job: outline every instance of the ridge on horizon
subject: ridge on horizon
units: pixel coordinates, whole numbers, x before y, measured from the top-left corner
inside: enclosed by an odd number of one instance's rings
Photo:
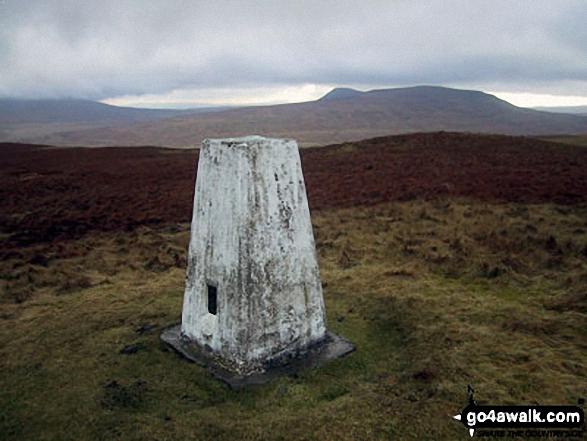
[[[334,88],[316,101],[326,101],[344,99],[362,98],[379,95],[387,95],[391,97],[392,94],[429,94],[436,94],[438,97],[459,94],[479,97],[483,96],[517,108],[526,109],[526,107],[517,106],[490,93],[472,89],[462,89],[431,85],[418,85],[393,88],[381,88],[362,91],[347,87],[338,87]]]
[[[456,89],[439,86],[422,85],[399,88],[377,89],[364,92],[349,88],[335,88],[315,101],[277,105],[241,107],[190,114],[180,110],[174,115],[170,111],[115,107],[111,109],[102,104],[93,108],[116,111],[116,125],[93,127],[91,118],[76,125],[70,120],[50,122],[63,124],[39,125],[46,133],[31,133],[35,121],[22,121],[21,134],[14,120],[8,125],[0,102],[0,141],[18,141],[57,145],[110,146],[154,145],[170,147],[198,146],[204,138],[237,137],[257,133],[265,136],[295,138],[302,145],[322,145],[404,133],[444,131],[453,131],[518,135],[587,135],[587,116],[551,113],[516,106],[493,95],[477,90]],[[84,106],[92,107],[92,102],[84,102]],[[129,123],[123,124],[124,118],[131,119]]]
[[[367,96],[382,94],[435,92],[440,93],[467,93],[480,94],[492,97],[516,107],[527,108],[514,105],[489,93],[472,89],[463,89],[434,85],[417,85],[413,86],[379,88],[362,91],[349,87],[335,87],[321,97],[314,100],[273,104],[246,104],[235,106],[195,106],[184,108],[174,108],[123,106],[107,103],[96,99],[68,97],[64,98],[26,98],[0,97],[0,123],[4,116],[2,112],[7,107],[14,112],[31,105],[51,107],[51,110],[62,110],[58,107],[77,106],[93,106],[97,108],[119,110],[119,109],[132,110],[138,113],[143,112],[154,114],[158,113],[176,116],[193,113],[203,113],[215,111],[221,111],[239,108],[260,107],[268,107],[328,101],[335,99],[342,99],[363,98]]]

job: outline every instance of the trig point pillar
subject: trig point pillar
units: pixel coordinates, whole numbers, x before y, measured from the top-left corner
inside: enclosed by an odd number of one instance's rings
[[[308,204],[298,148],[295,141],[252,136],[244,138],[204,140],[199,158],[181,327],[171,328],[162,338],[184,355],[208,367],[217,376],[234,386],[262,382],[272,377],[317,364],[355,350],[351,342],[327,331],[322,289]]]

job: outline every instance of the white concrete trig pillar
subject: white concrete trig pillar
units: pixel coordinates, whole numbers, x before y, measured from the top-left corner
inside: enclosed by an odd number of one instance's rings
[[[179,338],[183,347],[191,347],[196,360],[241,377],[261,374],[273,367],[283,367],[312,354],[323,353],[336,340],[340,350],[344,345],[346,354],[355,348],[351,343],[327,331],[322,289],[308,204],[298,148],[296,141],[251,136],[243,138],[204,140],[200,153],[196,184],[181,328]],[[209,364],[202,357],[214,361]]]

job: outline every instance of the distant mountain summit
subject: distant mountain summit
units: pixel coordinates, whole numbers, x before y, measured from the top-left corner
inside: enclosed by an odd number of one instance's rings
[[[355,98],[363,95],[363,92],[358,91],[351,88],[336,88],[331,91],[318,100],[322,102],[327,101],[342,99]]]
[[[515,106],[490,94],[474,90],[464,90],[433,86],[416,86],[412,87],[400,88],[379,89],[363,92],[350,88],[335,88],[317,101],[321,102],[344,99],[381,100],[395,100],[398,104],[407,105],[422,105],[427,106],[431,104],[440,104],[448,106],[468,101],[472,104],[476,102],[480,104],[486,104],[491,101],[511,107]]]
[[[492,95],[474,90],[462,90],[431,86],[418,86],[405,88],[385,89],[362,92],[346,88],[337,88],[316,101],[301,103],[231,109],[212,113],[187,115],[156,121],[78,131],[73,131],[36,138],[35,142],[57,145],[86,145],[90,146],[111,145],[154,145],[174,147],[197,146],[206,138],[246,136],[253,133],[266,136],[294,138],[304,145],[323,145],[405,133],[445,131],[504,134],[509,135],[564,135],[587,134],[587,116],[558,114],[517,107]]]
[[[416,87],[381,89],[377,89],[365,92],[361,92],[350,88],[340,88],[334,89],[318,101],[328,101],[338,99],[370,100],[379,102],[386,101],[391,105],[408,107],[414,106],[426,111],[437,111],[441,109],[450,109],[461,108],[465,106],[481,106],[496,105],[511,109],[517,107],[490,94],[474,90],[464,90],[433,86],[414,86]]]

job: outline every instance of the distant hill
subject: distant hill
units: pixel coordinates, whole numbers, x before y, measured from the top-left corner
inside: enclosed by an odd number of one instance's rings
[[[514,135],[563,135],[587,134],[587,117],[552,113],[517,107],[486,93],[429,86],[408,87],[361,92],[351,89],[335,89],[317,101],[302,103],[232,109],[218,112],[183,116],[158,121],[56,134],[37,138],[30,141],[56,145],[85,145],[89,146],[112,145],[151,145],[175,147],[199,145],[203,139],[211,137],[231,137],[252,134],[295,138],[303,145],[322,145],[404,133],[444,131],[491,133]]]
[[[317,101],[322,102],[341,99],[357,98],[363,94],[363,92],[357,91],[353,89],[349,88],[335,88]]]
[[[119,107],[88,100],[71,99],[53,100],[34,100],[0,99],[0,140],[9,141],[25,141],[55,133],[84,130],[94,128],[126,125],[143,122],[149,122],[192,114],[223,109],[193,109],[183,110],[161,109],[144,109]]]
[[[533,109],[537,110],[558,113],[562,113],[577,114],[587,116],[587,106],[560,106],[558,107],[536,107]]]

